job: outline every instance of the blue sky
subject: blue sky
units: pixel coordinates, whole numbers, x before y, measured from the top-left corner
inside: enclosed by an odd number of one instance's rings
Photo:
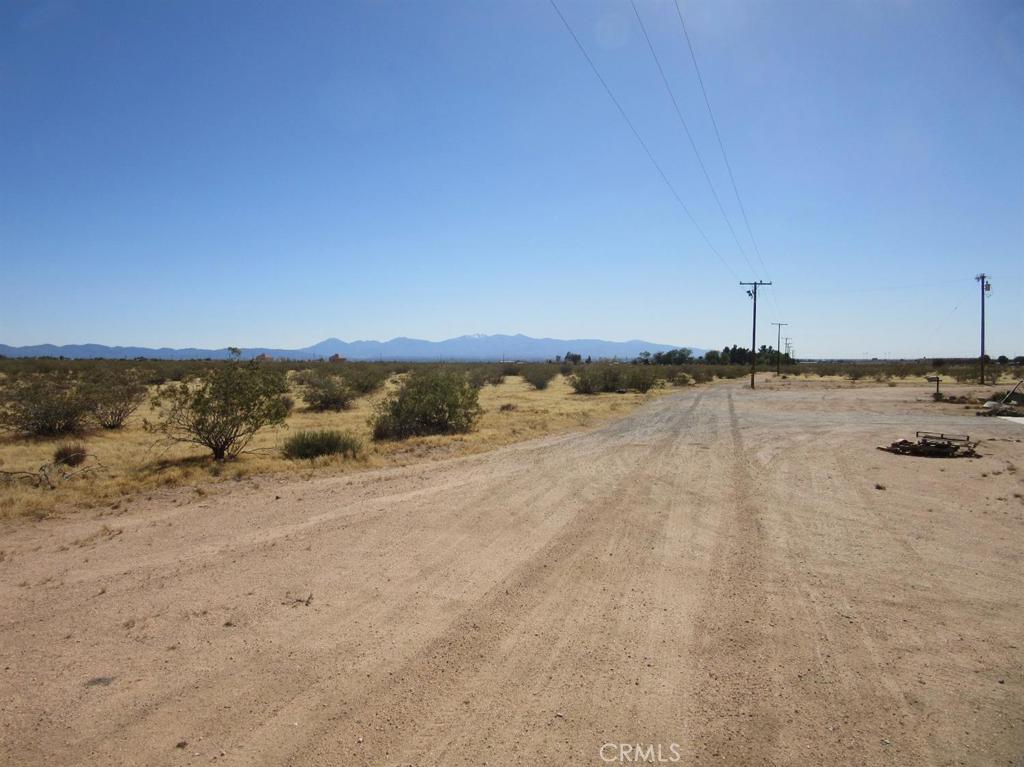
[[[683,200],[723,258],[715,257],[670,194],[546,0],[384,1],[302,3],[13,1],[0,4],[0,253],[6,285],[0,308],[0,342],[298,347],[329,337],[384,339],[399,335],[436,339],[467,333],[516,333],[561,337],[637,338],[706,347],[749,343],[750,305],[736,277],[773,279],[760,304],[759,340],[775,340],[771,321],[786,321],[799,356],[971,355],[978,346],[978,271],[992,273],[988,349],[994,354],[1024,354],[1024,6],[1014,2],[866,2],[688,0],[680,3],[765,269],[746,234],[671,0],[636,1],[693,137],[752,265],[738,250],[684,136],[628,0],[557,0],[561,9]]]

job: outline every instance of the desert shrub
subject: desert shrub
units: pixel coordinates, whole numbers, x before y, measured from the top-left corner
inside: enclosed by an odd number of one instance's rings
[[[587,366],[577,371],[569,377],[569,382],[575,393],[580,394],[595,394],[603,390],[603,382],[601,377],[597,368]]]
[[[471,385],[477,388],[481,388],[485,385],[499,385],[504,382],[505,374],[501,366],[493,365],[472,366],[467,372],[467,378]]]
[[[286,406],[282,399],[286,385],[283,371],[260,367],[256,362],[241,362],[239,353],[234,353],[228,361],[208,369],[193,383],[170,384],[159,390],[153,401],[160,412],[160,422],[145,425],[148,430],[163,434],[169,441],[195,444],[209,448],[217,461],[236,457],[260,429],[282,423],[286,415]]]
[[[64,465],[74,467],[82,464],[87,459],[87,453],[85,445],[78,443],[64,443],[57,447],[53,454],[53,462],[57,465]]]
[[[310,410],[321,412],[328,411],[340,411],[350,408],[356,393],[350,388],[346,380],[339,375],[321,374],[308,377],[303,387],[303,396]]]
[[[341,455],[353,459],[359,457],[363,450],[363,443],[358,437],[348,432],[333,430],[312,430],[296,432],[285,441],[283,451],[285,456],[292,459],[312,459],[320,456],[331,455]]]
[[[345,366],[343,375],[350,388],[361,395],[370,394],[384,384],[390,374],[390,370],[381,365],[364,365],[356,366]]]
[[[374,439],[401,439],[418,435],[457,433],[470,431],[481,413],[478,388],[469,381],[466,375],[452,369],[439,368],[413,371],[398,389],[379,403],[371,420]]]
[[[650,366],[640,365],[635,365],[630,367],[622,377],[622,387],[630,389],[634,389],[642,393],[646,393],[655,385],[658,375],[657,371]]]
[[[513,403],[503,403],[499,408],[499,412],[511,412],[517,410],[517,405]]]
[[[295,400],[291,395],[287,394],[283,394],[280,396],[280,400],[285,409],[286,414],[289,415],[294,411],[295,404]]]
[[[537,390],[542,390],[546,389],[552,379],[553,379],[559,370],[554,365],[530,365],[522,367],[521,372],[522,377]]]
[[[592,364],[578,367],[568,381],[575,392],[581,394],[593,394],[601,392],[615,392],[626,387],[624,370],[619,366],[611,365]]]
[[[92,414],[100,426],[106,429],[120,429],[145,399],[147,389],[132,372],[111,371],[91,382],[88,396]]]
[[[522,366],[517,363],[507,362],[509,363],[502,363],[501,373],[505,376],[513,376],[521,374]]]
[[[694,382],[694,378],[684,371],[679,371],[672,379],[672,385],[679,387],[691,386]]]
[[[0,425],[12,431],[29,436],[51,436],[74,433],[81,430],[92,408],[86,388],[81,385],[72,374],[64,372],[35,375],[17,380],[6,389],[0,419]]]

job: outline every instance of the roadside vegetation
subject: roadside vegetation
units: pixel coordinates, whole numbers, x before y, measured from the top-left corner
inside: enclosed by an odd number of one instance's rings
[[[429,364],[227,360],[211,361],[0,359],[0,516],[47,515],[63,509],[104,504],[117,509],[132,498],[168,487],[243,479],[281,472],[338,472],[471,453],[567,429],[586,427],[626,412],[653,397],[680,388],[749,376],[749,350],[728,346],[697,361],[687,350],[638,357],[629,361],[589,360],[571,351],[547,362]],[[822,380],[837,386],[927,386],[924,377],[939,374],[945,384],[977,384],[977,360],[943,360],[798,363],[782,358],[783,385]],[[1024,375],[1024,358],[992,360],[986,370],[1007,389]],[[961,387],[935,400],[945,406],[971,407],[978,395]],[[774,368],[774,351],[761,349],[757,368],[765,372]]]

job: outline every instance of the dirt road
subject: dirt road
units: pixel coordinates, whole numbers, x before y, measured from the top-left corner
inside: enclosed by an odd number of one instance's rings
[[[241,484],[229,492],[143,502],[111,514],[15,525],[4,531],[0,561],[0,763],[7,765],[593,765],[625,763],[619,744],[660,746],[662,758],[683,765],[1014,765],[1024,751],[1024,499],[1024,427],[999,419],[968,418],[917,403],[905,388],[747,390],[731,383],[665,397],[600,430],[540,440],[469,458],[305,482]],[[873,448],[921,428],[964,431],[987,440],[979,460],[934,460],[891,456]]]

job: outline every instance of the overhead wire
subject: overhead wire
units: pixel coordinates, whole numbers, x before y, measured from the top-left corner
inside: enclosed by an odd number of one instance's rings
[[[676,98],[637,6],[635,0],[629,0],[649,50],[654,61],[662,82],[672,104],[674,111],[698,163],[710,191],[740,253],[753,273],[757,271],[751,262],[736,232],[732,222],[722,202]]]
[[[737,201],[749,237],[766,276],[770,279],[769,271],[763,257],[751,227],[745,206],[736,183],[732,167],[722,139],[718,124],[713,111],[693,45],[679,4],[679,0],[675,0],[674,5],[696,74],[707,110],[713,127],[717,142],[725,164],[733,191]]]
[[[711,241],[704,229],[700,225],[651,151],[618,99],[615,95],[557,4],[555,0],[548,0],[593,73],[598,80],[651,163],[677,203],[698,232],[709,249],[736,279],[740,279],[738,274]]]

